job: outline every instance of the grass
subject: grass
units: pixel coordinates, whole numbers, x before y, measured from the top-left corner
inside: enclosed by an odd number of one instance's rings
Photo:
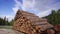
[[[0,29],[12,29],[14,27],[12,26],[0,26]]]

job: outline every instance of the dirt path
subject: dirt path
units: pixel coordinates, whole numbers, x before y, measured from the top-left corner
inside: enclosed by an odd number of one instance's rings
[[[0,34],[24,34],[17,31],[10,29],[0,29]]]

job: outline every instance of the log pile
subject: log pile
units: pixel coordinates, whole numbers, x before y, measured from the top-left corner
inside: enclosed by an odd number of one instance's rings
[[[14,26],[12,27],[16,30],[29,34],[40,34],[42,30],[43,31],[44,31],[49,28],[54,27],[52,25],[48,23],[46,19],[40,18],[34,14],[24,11],[20,10],[18,10],[15,17],[14,22]]]

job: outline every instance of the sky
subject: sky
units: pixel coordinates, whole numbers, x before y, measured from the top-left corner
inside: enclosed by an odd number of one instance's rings
[[[46,16],[48,16],[51,12],[52,8],[53,10],[57,10],[60,9],[60,0],[0,0],[0,17],[3,18],[6,16],[9,20],[14,19],[16,13],[18,9],[26,11],[34,14],[40,17],[40,18]]]

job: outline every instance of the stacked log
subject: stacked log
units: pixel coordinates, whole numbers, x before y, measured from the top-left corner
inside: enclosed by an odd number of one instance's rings
[[[54,29],[56,34],[60,34],[60,24],[56,24],[58,25],[54,25]]]
[[[48,23],[46,19],[40,18],[34,14],[24,11],[22,11],[18,10],[16,14],[14,22],[14,26],[13,26],[15,30],[16,30],[29,34],[40,34],[42,30],[43,31],[44,31],[49,28],[54,27],[52,25]]]
[[[55,34],[55,31],[52,29],[48,29],[47,32],[47,34]]]
[[[24,17],[23,18],[19,18],[17,21],[16,20],[14,25],[17,26],[15,28],[20,31],[24,32],[28,32],[29,28],[31,25],[29,20]]]

